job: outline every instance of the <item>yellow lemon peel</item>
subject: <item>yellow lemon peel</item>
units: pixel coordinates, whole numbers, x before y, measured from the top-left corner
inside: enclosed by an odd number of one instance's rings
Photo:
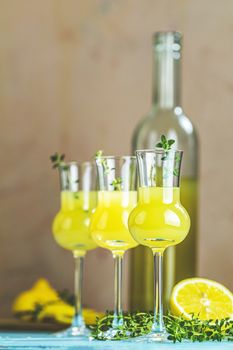
[[[36,320],[41,322],[49,320],[52,320],[59,323],[70,324],[74,315],[74,307],[62,300],[59,296],[55,289],[53,289],[49,282],[45,279],[41,278],[33,285],[31,289],[25,291],[19,294],[13,303],[12,310],[17,315],[22,319],[29,321],[33,319],[33,313],[35,313],[37,307],[39,306],[36,316]],[[91,309],[83,309],[83,316],[86,324],[88,325],[95,324],[96,320],[96,317],[102,318],[104,314]]]
[[[19,295],[15,300],[12,307],[13,311],[13,312],[28,311],[32,311],[34,310],[36,305],[40,304],[41,305],[51,302],[59,300],[59,297],[57,293],[51,286],[47,280],[43,278],[40,278],[33,286],[32,288],[21,293]]]

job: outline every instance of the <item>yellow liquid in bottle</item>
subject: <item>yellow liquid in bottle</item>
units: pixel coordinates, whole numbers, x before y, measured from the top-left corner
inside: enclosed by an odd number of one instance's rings
[[[85,192],[81,191],[79,192],[61,191],[61,209],[56,216],[53,223],[53,228],[52,228],[54,237],[57,243],[62,247],[69,250],[79,252],[79,255],[85,255],[86,251],[96,248],[96,244],[93,240],[90,233],[90,221],[92,214],[93,210],[96,206],[97,202],[97,192],[93,191],[89,192]]]
[[[139,199],[138,204],[131,214],[129,220],[129,225],[130,231],[135,240],[142,245],[149,247],[154,251],[164,250],[166,248],[177,244],[183,241],[189,231],[190,225],[190,219],[188,214],[182,206],[180,202],[180,188],[147,187],[139,187]]]
[[[91,224],[91,228],[92,236],[95,241],[100,247],[108,249],[113,252],[114,255],[122,255],[125,251],[138,245],[129,232],[128,227],[128,218],[130,213],[137,203],[137,191],[100,191],[98,198],[98,205],[92,217]]]

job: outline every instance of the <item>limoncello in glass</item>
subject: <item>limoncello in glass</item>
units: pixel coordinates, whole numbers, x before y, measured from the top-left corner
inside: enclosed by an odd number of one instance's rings
[[[128,231],[128,216],[137,203],[137,191],[100,191],[98,197],[98,205],[92,220],[92,224],[91,228],[93,237],[98,246],[110,250],[115,255],[122,255],[127,250],[136,246],[137,244]]]
[[[56,241],[60,246],[71,251],[76,252],[76,254],[83,255],[89,250],[96,248],[96,244],[92,238],[89,230],[90,220],[93,210],[96,206],[97,200],[97,192],[93,191],[83,192],[85,191],[74,192],[65,190],[61,192],[61,208],[58,214],[57,214],[53,223],[53,234]]]
[[[177,245],[185,239],[189,231],[190,223],[190,219],[187,212],[181,204],[180,199],[180,187],[139,187],[139,198],[137,206],[134,210],[129,222],[130,228],[130,232],[138,243],[149,248],[162,251],[171,246]]]
[[[184,151],[184,155],[182,167],[181,188],[181,201],[191,217],[192,225],[188,237],[179,246],[170,248],[165,252],[164,261],[164,289],[165,307],[167,304],[172,288],[176,282],[182,279],[195,276],[196,272],[196,264],[197,232],[198,228],[197,221],[197,207],[198,175],[197,171],[198,161],[198,147],[196,131],[192,123],[183,110],[181,103],[181,65],[182,37],[180,33],[176,32],[157,32],[153,38],[153,77],[152,106],[150,111],[142,121],[135,128],[132,140],[132,148],[133,152],[138,149],[154,149],[161,135],[164,134],[167,138],[176,140],[176,147]],[[153,283],[150,276],[153,271],[153,260],[149,251],[147,248],[140,246],[130,252],[130,280],[129,301],[132,310],[152,310],[153,306]]]

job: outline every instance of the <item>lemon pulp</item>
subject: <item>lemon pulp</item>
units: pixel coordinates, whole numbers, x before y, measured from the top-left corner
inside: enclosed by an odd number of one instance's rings
[[[231,318],[233,318],[233,294],[224,286],[214,281],[202,278],[189,278],[191,279],[186,279],[178,283],[173,289],[170,301],[170,307],[172,314],[177,316],[182,315],[189,320],[194,313],[194,315],[203,320]]]

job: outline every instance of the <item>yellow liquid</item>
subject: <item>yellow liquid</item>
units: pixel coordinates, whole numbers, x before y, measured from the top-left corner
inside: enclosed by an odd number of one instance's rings
[[[96,248],[96,244],[93,240],[90,233],[90,221],[93,210],[96,206],[97,202],[97,192],[79,192],[61,191],[61,209],[54,219],[53,226],[53,234],[56,241],[63,248],[77,252],[80,255],[84,255],[86,251]]]
[[[91,228],[92,236],[95,241],[100,247],[108,249],[113,252],[114,255],[122,255],[125,251],[138,245],[138,244],[132,237],[128,229],[128,218],[130,213],[137,203],[137,191],[131,191],[126,192],[122,191],[100,191],[98,197],[98,205],[91,219]]]
[[[182,206],[180,202],[180,188],[174,188],[148,187],[147,188],[141,187],[139,190],[139,199],[137,207],[132,212],[129,219],[129,228],[131,233],[135,240],[141,244],[150,248],[154,251],[160,251],[170,246],[176,245],[183,241],[189,231],[190,225],[190,219],[188,214]]]

